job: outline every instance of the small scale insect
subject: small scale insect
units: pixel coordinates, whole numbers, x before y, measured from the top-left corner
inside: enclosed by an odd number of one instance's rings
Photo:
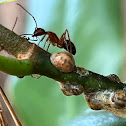
[[[121,81],[118,76],[114,74],[111,74],[106,77],[108,78],[112,81],[114,82],[121,83]]]
[[[82,94],[84,91],[84,89],[82,85],[77,83],[71,82],[62,83],[57,81],[60,86],[61,90],[63,93],[63,94],[67,96],[78,95]]]
[[[70,53],[66,51],[57,53],[51,55],[50,60],[51,58],[51,63],[59,70],[63,72],[67,72],[65,73],[72,72],[74,70],[75,66],[75,61],[71,53]]]
[[[47,52],[51,43],[52,45],[55,46],[56,46],[60,48],[63,48],[68,51],[74,55],[76,54],[76,48],[74,44],[72,43],[74,42],[71,42],[68,30],[66,29],[64,33],[61,35],[60,40],[58,37],[54,32],[48,31],[43,30],[45,29],[39,28],[37,27],[37,23],[33,15],[30,13],[23,7],[18,3],[16,4],[18,5],[23,9],[30,15],[31,15],[34,20],[36,25],[35,30],[33,34],[21,34],[24,35],[31,35],[32,37],[36,37],[44,35],[40,41],[39,41],[38,45],[43,41],[46,36],[47,36],[47,38],[45,42],[44,47],[45,47],[47,41],[48,41],[50,42],[47,48]],[[68,39],[66,39],[66,34],[68,35]]]
[[[114,95],[112,100],[115,104],[115,107],[118,108],[122,108],[126,107],[126,93],[125,95],[124,91],[116,91]]]

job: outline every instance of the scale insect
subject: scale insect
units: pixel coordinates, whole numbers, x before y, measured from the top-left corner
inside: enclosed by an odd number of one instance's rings
[[[60,38],[59,39],[57,35],[56,34],[56,33],[50,31],[46,31],[42,28],[38,28],[37,25],[37,21],[36,21],[34,16],[26,10],[23,6],[18,3],[16,4],[18,5],[23,9],[30,15],[31,15],[34,20],[36,25],[35,30],[33,33],[34,34],[21,34],[25,36],[26,35],[31,35],[32,37],[36,37],[44,35],[40,41],[39,41],[38,45],[43,41],[46,36],[47,36],[47,38],[44,45],[44,48],[48,40],[50,42],[47,48],[47,52],[50,46],[51,43],[53,46],[56,46],[60,48],[63,48],[74,55],[76,54],[76,48],[74,44],[72,43],[74,42],[71,42],[68,30],[66,29],[64,33],[62,34]],[[67,40],[66,36],[67,34],[68,38]]]

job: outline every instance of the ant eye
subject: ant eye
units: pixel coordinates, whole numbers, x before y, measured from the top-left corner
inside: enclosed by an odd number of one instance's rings
[[[67,40],[65,42],[64,40],[63,47],[65,49],[74,55],[76,54],[76,47],[75,46],[71,41]]]

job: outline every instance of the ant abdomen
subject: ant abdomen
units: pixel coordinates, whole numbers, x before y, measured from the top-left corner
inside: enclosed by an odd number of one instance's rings
[[[44,29],[40,28],[36,28],[32,36],[33,37],[42,36],[40,35],[45,35],[47,33]]]
[[[76,48],[74,44],[72,44],[74,43],[68,40],[65,40],[63,44],[63,48],[74,55],[76,54]]]

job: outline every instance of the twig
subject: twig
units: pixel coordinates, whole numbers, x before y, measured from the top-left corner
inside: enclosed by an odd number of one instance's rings
[[[17,126],[22,126],[22,125],[15,113],[11,105],[4,92],[2,88],[1,87],[0,85],[0,93],[9,111],[16,125]]]
[[[5,114],[4,110],[0,101],[0,122],[1,126],[8,126],[8,122],[6,117]]]
[[[44,50],[35,44],[31,43],[24,38],[22,38],[6,28],[1,25],[0,26],[0,46],[1,50],[5,50],[6,51],[17,59],[16,61],[18,65],[16,65],[20,68],[25,64],[24,59],[28,61],[32,62],[31,69],[29,69],[31,74],[37,74],[46,76],[60,82],[60,85],[61,89],[65,95],[79,95],[82,93],[84,93],[86,99],[88,104],[92,109],[96,110],[106,110],[111,112],[119,116],[126,118],[126,88],[126,84],[120,81],[119,77],[117,75],[113,74],[106,76],[101,75],[85,69],[85,68],[75,66],[72,72],[66,73],[62,72],[58,69],[52,64],[50,59],[51,55],[50,53]],[[1,60],[0,65],[0,70],[10,74],[10,70],[12,75],[15,75],[20,77],[17,73],[16,69],[18,69],[20,74],[22,78],[24,71],[15,67],[14,62],[9,62],[9,67],[8,64],[8,59],[3,64],[3,59],[0,55]],[[8,69],[5,71],[3,70]],[[28,74],[29,76],[29,71]],[[118,107],[118,112],[117,110]]]

